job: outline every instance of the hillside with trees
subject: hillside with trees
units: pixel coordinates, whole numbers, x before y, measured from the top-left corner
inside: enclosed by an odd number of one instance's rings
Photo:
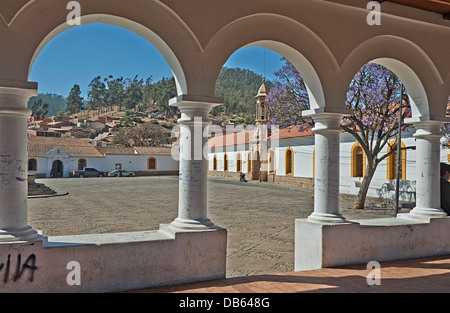
[[[228,115],[233,114],[238,115],[242,117],[249,116],[253,117],[256,112],[256,101],[255,97],[258,90],[262,83],[263,77],[256,73],[247,69],[223,67],[219,75],[216,85],[215,95],[218,97],[224,98],[224,105],[216,107],[212,110],[212,115],[215,116],[222,114]],[[266,85],[269,90],[273,86],[272,82],[266,80]]]
[[[36,96],[31,97],[28,102],[28,109],[32,110],[32,115],[35,116],[40,114],[44,116],[57,116],[59,111],[65,112],[67,105],[66,99],[61,95],[46,93],[44,94],[40,94]],[[46,107],[45,104],[49,104]]]
[[[29,100],[28,107],[33,111],[33,115],[46,113],[45,116],[55,116],[63,114],[75,114],[87,110],[94,111],[98,114],[115,110],[119,111],[132,110],[136,112],[161,114],[166,116],[176,114],[178,109],[168,105],[168,101],[177,95],[175,82],[174,78],[163,78],[155,83],[151,77],[143,79],[136,76],[132,78],[110,76],[103,78],[99,76],[93,78],[88,87],[86,100],[81,96],[82,92],[79,85],[75,84],[66,99],[62,95],[48,94],[41,94]],[[211,113],[213,117],[225,120],[232,116],[242,123],[252,123],[255,112],[255,96],[262,82],[262,76],[246,69],[224,67],[219,74],[216,86],[216,96],[224,99],[224,105],[214,108]],[[265,81],[269,89],[272,85],[271,81]]]

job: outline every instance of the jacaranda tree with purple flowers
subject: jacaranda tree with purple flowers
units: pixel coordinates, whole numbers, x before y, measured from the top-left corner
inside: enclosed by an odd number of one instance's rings
[[[350,84],[345,105],[352,113],[342,119],[340,128],[354,136],[366,155],[366,169],[354,208],[363,209],[370,183],[379,164],[389,156],[397,152],[397,143],[393,144],[386,154],[382,152],[396,139],[399,128],[399,114],[403,115],[402,120],[410,115],[410,108],[407,94],[403,91],[403,108],[401,113],[399,103],[402,83],[393,72],[378,64],[368,63],[362,67],[354,77]],[[267,98],[272,123],[277,124],[281,127],[298,126],[300,130],[312,127],[313,120],[301,116],[301,111],[309,108],[307,92],[301,77],[295,68],[289,61],[285,59],[285,65],[276,73],[277,79]],[[402,123],[402,131],[409,126]]]
[[[309,99],[307,90],[302,78],[296,69],[288,60],[283,57],[282,59],[285,63],[278,71],[274,73],[277,78],[274,83],[274,85],[270,90],[266,98],[271,124],[277,125],[281,128],[288,127],[297,126],[300,131],[313,126],[313,122],[311,118],[306,117],[302,117],[301,112],[309,108]]]

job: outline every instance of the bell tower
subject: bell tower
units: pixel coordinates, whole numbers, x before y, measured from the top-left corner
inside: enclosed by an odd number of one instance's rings
[[[266,99],[267,93],[267,88],[265,83],[265,79],[264,77],[261,85],[256,96],[257,101],[256,104],[256,126],[263,125],[268,123],[268,116]]]
[[[267,87],[265,83],[265,78],[264,78],[256,96],[256,114],[254,135],[251,147],[252,166],[251,179],[254,180],[267,181],[268,175],[268,162],[267,137],[268,137],[266,125],[269,121],[266,98],[267,94]]]

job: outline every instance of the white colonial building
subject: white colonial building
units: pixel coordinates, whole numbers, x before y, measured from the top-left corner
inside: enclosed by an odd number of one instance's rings
[[[178,161],[171,156],[171,148],[165,147],[143,147],[127,148],[105,147],[97,147],[91,144],[85,139],[77,139],[42,137],[30,136],[28,140],[28,173],[35,174],[37,178],[41,178],[50,177],[50,173],[53,169],[53,177],[70,177],[74,171],[81,170],[85,167],[92,167],[102,171],[108,172],[118,169],[122,169],[133,172],[137,175],[157,175],[178,174]]]
[[[254,129],[214,137],[209,140],[209,146],[208,167],[209,171],[244,173],[247,179],[267,181],[277,181],[277,177],[292,177],[302,179],[314,179],[315,157],[315,137],[312,129],[300,130],[296,127],[281,129],[273,129],[270,135],[266,137],[266,144],[260,144],[261,134],[263,127],[268,121],[259,119],[256,124]],[[339,138],[340,142],[339,161],[340,185],[339,192],[347,194],[358,194],[366,169],[366,156],[356,139],[349,133],[341,132]],[[417,131],[412,127],[406,131],[402,132],[401,146],[409,149],[402,150],[400,180],[400,200],[415,202],[416,166],[416,141],[413,134]],[[374,197],[393,199],[395,195],[397,156],[395,152],[379,164],[370,185],[368,195]],[[441,162],[449,162],[449,148],[442,146],[440,154]],[[396,139],[392,139],[380,153],[380,157],[390,151],[390,146],[396,148]],[[261,90],[267,91],[263,83],[258,93],[257,107],[264,107],[264,97],[261,98]],[[264,146],[267,151],[263,153],[258,145]],[[263,161],[267,160],[267,166]],[[272,130],[267,128],[268,133]]]

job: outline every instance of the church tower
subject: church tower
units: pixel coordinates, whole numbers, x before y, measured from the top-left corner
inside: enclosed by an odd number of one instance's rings
[[[256,114],[254,134],[251,147],[252,165],[251,179],[254,180],[267,181],[268,175],[268,161],[267,138],[268,137],[266,125],[269,121],[266,98],[268,92],[264,78],[256,96]]]
[[[258,91],[258,93],[256,96],[257,99],[256,104],[256,126],[261,125],[267,124],[268,122],[268,116],[266,98],[268,91],[267,93],[267,88],[265,83],[265,79],[263,77],[263,81]]]

